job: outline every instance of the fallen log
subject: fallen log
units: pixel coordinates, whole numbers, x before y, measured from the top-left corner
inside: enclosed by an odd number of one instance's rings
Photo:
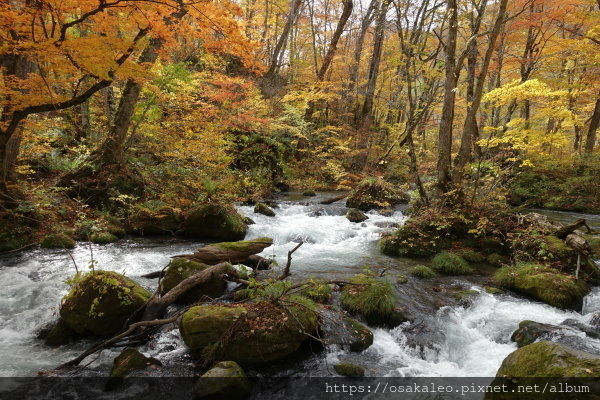
[[[562,227],[552,234],[555,236],[561,239],[565,239],[565,238],[576,230],[580,228],[585,226],[587,228],[588,234],[592,232],[591,228],[588,226],[585,219],[578,219],[575,223],[568,225]]]
[[[225,242],[212,244],[199,248],[194,254],[175,256],[176,257],[184,258],[209,265],[213,265],[224,262],[237,263],[247,260],[250,256],[261,252],[266,248],[272,245],[273,242],[271,238],[259,238],[251,240],[234,242]]]
[[[349,193],[347,193],[334,197],[321,201],[319,204],[327,205],[343,199],[347,197],[348,197]]]

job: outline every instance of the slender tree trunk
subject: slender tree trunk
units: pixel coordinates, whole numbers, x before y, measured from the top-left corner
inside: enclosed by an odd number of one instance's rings
[[[323,60],[323,62],[317,74],[317,78],[319,81],[323,81],[328,70],[332,62],[337,49],[337,45],[342,34],[344,30],[346,24],[352,12],[353,6],[353,0],[343,0],[343,10],[330,43],[328,50]]]
[[[357,88],[358,77],[360,66],[360,61],[364,45],[364,40],[368,29],[371,24],[379,6],[379,0],[371,0],[366,12],[361,22],[361,25],[353,55],[353,60],[350,68],[348,88],[348,91],[356,94]]]
[[[596,134],[598,129],[600,125],[600,96],[596,101],[595,106],[589,126],[586,138],[585,148],[585,152],[589,154],[593,152],[595,146],[596,140]]]
[[[271,59],[267,73],[264,75],[271,76],[277,73],[279,69],[280,65],[280,60],[281,54],[286,45],[290,33],[301,7],[302,0],[291,0],[290,10],[285,24],[282,32],[275,46]]]

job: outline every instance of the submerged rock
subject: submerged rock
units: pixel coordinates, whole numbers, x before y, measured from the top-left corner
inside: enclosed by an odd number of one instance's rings
[[[234,241],[243,239],[247,232],[247,226],[243,217],[232,206],[216,205],[208,205],[199,207],[189,212],[183,224],[183,231],[185,235],[192,237],[220,240],[229,240]]]
[[[410,199],[408,195],[399,191],[392,185],[379,178],[370,178],[362,181],[352,190],[347,199],[346,204],[347,208],[355,208],[362,211],[367,211],[371,209],[384,208],[388,208],[396,204],[407,203]]]
[[[359,378],[364,376],[365,370],[362,366],[356,364],[350,363],[340,363],[335,365],[334,366],[334,370],[340,375],[353,378]]]
[[[600,356],[576,350],[561,344],[548,341],[541,341],[520,348],[507,356],[495,376],[500,377],[595,377],[600,376]]]
[[[40,244],[40,248],[47,248],[52,249],[56,248],[65,249],[71,249],[75,247],[75,241],[71,238],[65,234],[60,233],[58,234],[50,234],[45,236],[42,240]]]
[[[209,265],[204,264],[186,259],[182,258],[175,258],[170,262],[160,283],[160,294],[164,295],[182,281],[187,278],[210,267]],[[226,282],[220,278],[215,278],[197,286],[185,293],[178,301],[189,304],[200,300],[204,296],[212,298],[220,297],[224,292],[227,286]]]
[[[262,301],[257,303],[243,304],[202,305],[191,308],[183,314],[180,323],[180,332],[185,343],[196,356],[201,356],[204,360],[227,359],[243,364],[259,364],[283,358],[296,351],[304,341],[316,332],[318,322],[314,304],[305,298],[294,297],[286,307],[272,302]]]
[[[314,190],[308,190],[304,192],[303,191],[302,195],[308,197],[312,197],[316,196],[316,194]]]
[[[348,210],[346,214],[346,218],[351,222],[358,223],[362,222],[368,219],[368,218],[364,213],[357,209],[353,208],[352,208]]]
[[[584,296],[589,292],[589,288],[587,284],[581,280],[577,280],[574,276],[563,274],[557,270],[543,265],[531,263],[519,263],[516,267],[506,266],[501,268],[495,275],[495,279],[500,285],[537,300],[541,301],[558,308],[580,310],[582,306]]]
[[[194,393],[198,399],[207,400],[218,400],[222,399],[235,400],[241,400],[245,399],[250,395],[251,389],[251,383],[247,378],[242,368],[235,361],[221,361],[216,364],[198,379],[194,387]]]
[[[120,331],[128,319],[151,297],[151,293],[132,280],[116,272],[97,270],[79,277],[72,285],[71,291],[64,297],[60,310],[60,317],[68,327],[80,335],[88,335],[107,336],[112,335]],[[135,318],[131,318],[130,322],[135,322]]]
[[[273,217],[276,215],[274,211],[267,205],[264,203],[257,203],[254,208],[254,212],[257,213],[261,214],[266,216]]]

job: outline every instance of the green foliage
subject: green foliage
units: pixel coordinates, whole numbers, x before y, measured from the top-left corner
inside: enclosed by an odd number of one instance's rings
[[[362,315],[368,322],[383,323],[391,316],[395,309],[395,301],[392,286],[388,281],[375,278],[365,274],[358,274],[349,279],[353,284],[345,286],[341,294],[341,298],[342,307],[350,312]]]
[[[454,251],[454,253],[460,256],[470,263],[480,263],[484,262],[486,258],[479,252],[473,249],[467,248],[463,249],[459,249]]]
[[[493,253],[489,255],[488,255],[486,259],[486,262],[491,265],[497,267],[499,267],[506,263],[507,260],[503,257],[497,253]]]
[[[97,244],[105,244],[112,243],[120,239],[115,235],[109,232],[98,232],[90,235],[90,241]]]
[[[435,256],[432,260],[432,265],[433,269],[445,275],[464,275],[472,273],[473,271],[466,260],[460,256],[456,254],[446,251],[442,251]]]
[[[420,279],[426,279],[435,277],[437,275],[433,270],[426,266],[422,265],[420,265],[413,267],[410,271],[411,275]]]
[[[320,281],[313,280],[309,280],[306,286],[304,286],[301,292],[302,295],[318,303],[327,303],[331,299],[333,291],[330,284],[325,283]]]
[[[45,248],[58,248],[71,249],[75,247],[75,242],[70,237],[63,233],[57,234],[50,234],[45,236],[40,243],[40,247]]]

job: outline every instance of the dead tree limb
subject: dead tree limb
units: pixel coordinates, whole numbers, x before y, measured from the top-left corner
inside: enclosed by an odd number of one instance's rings
[[[568,235],[572,233],[576,230],[584,226],[587,228],[588,233],[592,232],[591,228],[588,226],[585,219],[578,219],[575,223],[568,225],[565,226],[559,229],[555,232],[554,231],[553,235],[561,239],[565,239]]]
[[[349,193],[345,193],[347,194],[344,194],[334,197],[321,201],[319,204],[326,205],[328,205],[345,198],[349,195]]]
[[[290,268],[291,268],[292,254],[305,242],[301,242],[290,251],[288,253],[286,266],[282,274],[279,279],[279,280],[283,280],[290,276],[291,275]]]
[[[272,245],[272,238],[258,238],[252,240],[233,242],[228,242],[212,244],[199,248],[194,254],[174,256],[180,258],[184,258],[205,264],[212,265],[224,262],[237,263],[247,260],[249,256],[262,252],[266,248]]]

